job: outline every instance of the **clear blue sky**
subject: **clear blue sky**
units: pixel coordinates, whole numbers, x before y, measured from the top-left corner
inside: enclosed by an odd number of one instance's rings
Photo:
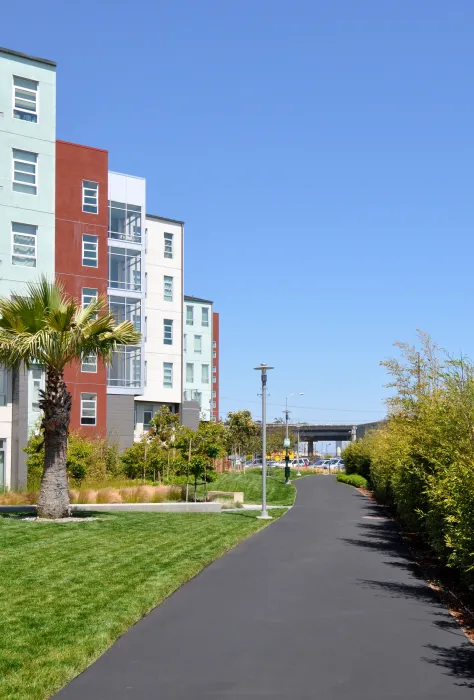
[[[221,317],[221,412],[249,406],[259,416],[259,378],[252,368],[263,361],[276,366],[269,379],[269,418],[280,414],[285,395],[300,390],[306,395],[292,401],[294,419],[337,422],[371,420],[383,415],[384,373],[377,363],[391,353],[393,340],[414,340],[416,327],[429,331],[444,347],[473,355],[472,285],[474,218],[474,57],[472,0],[355,1],[207,0],[74,3],[55,0],[25,1],[2,6],[0,45],[58,61],[57,137],[109,149],[111,169],[147,177],[149,212],[186,220],[186,293],[213,299]]]

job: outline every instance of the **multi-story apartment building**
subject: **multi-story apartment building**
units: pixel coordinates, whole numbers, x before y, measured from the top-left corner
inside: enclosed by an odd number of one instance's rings
[[[161,404],[179,412],[183,393],[183,252],[184,222],[146,214],[146,181],[142,178],[108,171],[108,151],[55,140],[56,104],[56,63],[0,48],[0,297],[24,291],[26,284],[42,275],[60,280],[69,294],[84,305],[97,296],[108,297],[109,308],[119,322],[129,319],[142,334],[141,344],[116,351],[108,368],[93,356],[66,368],[65,377],[72,399],[71,427],[91,437],[108,435],[124,448],[140,436]],[[40,416],[38,391],[44,387],[44,370],[39,366],[12,374],[0,370],[0,486],[20,487],[26,484],[26,456],[23,449]],[[201,355],[209,359],[199,363],[199,383],[208,384],[203,406],[208,419],[211,405],[212,302],[205,302],[196,314],[196,330],[192,341],[198,358],[201,335]]]
[[[146,214],[146,306],[144,330],[145,364],[144,392],[135,397],[135,437],[138,438],[149,426],[151,418],[161,405],[165,404],[174,412],[178,412],[181,404],[182,396],[182,344],[183,334],[182,321],[183,299],[183,250],[184,222]]]
[[[218,421],[220,417],[219,408],[219,315],[217,312],[213,312],[213,327],[212,350],[212,410],[211,412],[213,421]]]
[[[0,296],[8,296],[13,292],[24,291],[25,285],[42,274],[53,277],[55,260],[55,135],[56,113],[56,63],[0,47]],[[23,449],[30,431],[39,417],[38,392],[44,384],[43,372],[39,367],[12,373],[0,372],[0,485],[17,487],[26,483],[26,467]]]
[[[183,401],[197,401],[201,410],[201,420],[207,421],[211,420],[212,398],[212,379],[213,305],[212,301],[190,296],[184,296],[184,320],[183,343]]]

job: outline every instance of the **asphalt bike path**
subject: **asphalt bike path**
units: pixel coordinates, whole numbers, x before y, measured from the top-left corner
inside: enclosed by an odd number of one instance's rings
[[[310,476],[296,482],[298,492],[295,505],[288,513],[212,564],[129,630],[98,660],[55,696],[60,700],[262,700],[461,700],[474,697],[474,648],[451,615],[423,579],[404,546],[396,525],[386,516],[386,512],[351,487],[335,482],[331,475]],[[243,513],[222,514],[208,517],[249,517]]]

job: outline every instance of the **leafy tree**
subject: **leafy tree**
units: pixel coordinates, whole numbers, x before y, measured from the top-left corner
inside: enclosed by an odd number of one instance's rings
[[[39,517],[58,518],[68,516],[70,509],[66,462],[66,453],[71,411],[71,397],[64,380],[64,370],[67,365],[93,355],[106,362],[110,361],[113,352],[119,345],[133,345],[139,342],[140,335],[134,331],[132,322],[126,321],[117,326],[114,317],[108,313],[108,304],[105,298],[96,299],[84,308],[65,292],[61,282],[49,282],[44,276],[38,281],[27,285],[26,293],[22,295],[15,293],[9,298],[0,298],[0,363],[16,371],[21,366],[42,365],[46,371],[46,385],[39,402],[43,415],[41,426],[45,442],[44,465],[37,507]]]
[[[241,454],[245,455],[254,452],[258,449],[260,428],[254,421],[249,410],[240,410],[242,411],[229,412],[227,416],[227,447],[229,451],[235,454]]]

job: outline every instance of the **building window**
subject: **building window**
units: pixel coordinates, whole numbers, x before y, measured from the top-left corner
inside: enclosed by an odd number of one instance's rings
[[[212,397],[215,398],[216,398],[216,391],[212,391]]]
[[[143,425],[144,429],[149,429],[150,427],[151,421],[153,417],[153,411],[151,410],[144,410],[143,413]]]
[[[36,267],[36,250],[37,228],[36,226],[13,222],[12,225],[12,264],[21,266]]]
[[[193,326],[194,324],[194,310],[193,306],[186,306],[186,325]]]
[[[193,363],[186,363],[186,382],[189,383],[193,383],[194,381],[194,367]]]
[[[202,406],[202,392],[197,391],[193,391],[195,392],[192,392],[192,399],[198,402],[200,409]]]
[[[122,346],[113,351],[111,362],[108,368],[108,372],[107,385],[113,387],[141,387],[141,348],[133,346]]]
[[[92,373],[97,373],[97,356],[93,354],[87,356],[82,359],[81,368],[81,372]]]
[[[216,366],[213,366],[212,370],[213,374],[216,374],[217,369]]]
[[[98,214],[98,183],[93,181],[83,180],[82,183],[82,208],[83,212]]]
[[[212,383],[216,383],[216,376],[213,376],[212,379]]]
[[[173,257],[173,234],[169,233],[164,233],[164,257],[170,259],[174,258]]]
[[[137,243],[141,243],[141,236],[142,232],[141,225],[141,206],[111,201],[109,201],[109,238]]]
[[[171,276],[166,276],[165,274],[164,279],[164,300],[172,302],[173,300],[173,277]]]
[[[141,301],[132,297],[109,295],[109,310],[116,320],[117,324],[119,324],[125,321],[131,321],[136,331],[141,332]]]
[[[217,345],[216,341],[213,341],[212,343],[212,347],[215,348],[217,347]]]
[[[28,79],[17,76],[13,76],[14,103],[13,108],[13,114],[14,118],[36,123],[38,122],[38,82],[33,80]]]
[[[202,307],[201,311],[202,319],[201,317],[202,327],[209,327],[209,308],[207,307]]]
[[[98,289],[90,288],[82,288],[82,307],[84,308],[90,304],[98,299]]]
[[[80,418],[81,425],[96,425],[97,411],[97,394],[93,393],[81,393],[81,420]]]
[[[212,407],[215,408],[216,408],[216,401],[212,401]]]
[[[163,388],[173,388],[173,363],[165,362],[163,364]]]
[[[173,340],[172,339],[173,321],[169,319],[164,319],[163,323],[164,333],[164,344],[171,345],[172,345]]]
[[[109,284],[111,288],[135,291],[141,291],[141,252],[124,248],[109,247]]]
[[[36,195],[37,193],[37,168],[38,154],[17,149],[13,149],[13,182],[12,186],[14,191]]]
[[[94,235],[82,234],[82,265],[89,267],[98,267],[98,237]]]
[[[201,369],[201,381],[204,385],[209,383],[209,365],[207,364],[202,364]]]
[[[7,406],[7,383],[8,371],[4,368],[0,366],[0,406]]]
[[[216,359],[216,351],[213,351],[212,355],[213,359]]]
[[[200,354],[202,351],[202,336],[200,335],[194,335],[194,352]]]

